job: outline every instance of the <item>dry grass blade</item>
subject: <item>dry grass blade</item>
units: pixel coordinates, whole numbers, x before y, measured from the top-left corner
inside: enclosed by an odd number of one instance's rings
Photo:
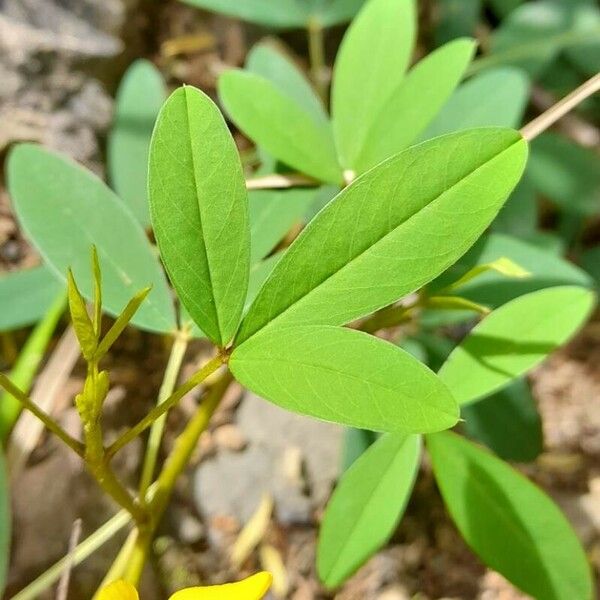
[[[273,510],[273,499],[270,494],[265,493],[257,509],[242,530],[232,548],[231,553],[231,563],[235,568],[239,568],[260,543],[264,537],[270,522]]]
[[[81,519],[76,519],[73,525],[71,535],[69,541],[68,552],[67,557],[68,563],[61,576],[57,589],[56,600],[67,600],[71,573],[74,565],[74,553],[81,535],[81,529],[82,523]]]
[[[43,411],[51,413],[59,393],[63,388],[80,354],[79,346],[73,330],[70,326],[62,336],[43,370],[40,374],[33,389],[31,396],[33,402]],[[26,464],[29,456],[37,444],[44,429],[44,424],[28,411],[23,411],[12,432],[7,451],[8,468],[12,478],[16,478]]]

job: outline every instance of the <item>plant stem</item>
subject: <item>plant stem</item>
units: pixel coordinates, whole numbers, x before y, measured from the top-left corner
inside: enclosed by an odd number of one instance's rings
[[[30,398],[9,379],[4,374],[0,374],[0,386],[20,402],[24,408],[28,410],[44,423],[47,428],[64,442],[68,446],[82,458],[84,455],[84,445],[64,431],[60,425],[51,417],[39,408],[36,404],[32,402]]]
[[[127,511],[121,510],[76,547],[72,553],[62,558],[13,597],[12,600],[34,600],[58,580],[66,567],[70,564],[74,566],[79,564],[91,555],[131,521],[131,516]]]
[[[247,190],[270,189],[285,189],[293,187],[316,187],[320,185],[319,181],[301,174],[290,174],[286,175],[280,174],[273,174],[245,180]]]
[[[141,529],[130,557],[124,578],[133,585],[137,585],[144,567],[155,530],[162,517],[170,499],[176,480],[185,468],[198,442],[199,437],[205,430],[232,379],[231,373],[226,372],[207,392],[196,412],[176,441],[175,445],[162,470],[156,482],[156,489],[148,506],[153,520],[149,526]]]
[[[308,40],[311,75],[313,83],[322,101],[325,102],[327,97],[327,84],[325,74],[325,67],[324,30],[322,25],[317,18],[311,18],[308,23],[307,32],[308,30]]]
[[[45,354],[46,349],[50,341],[58,323],[66,308],[67,296],[65,291],[61,291],[57,296],[42,319],[33,329],[21,351],[17,360],[10,373],[10,379],[21,389],[27,393],[31,387],[34,376]],[[6,392],[0,398],[0,440],[6,440],[20,413],[22,405],[20,401]]]
[[[526,140],[530,141],[546,130],[562,117],[569,112],[584,100],[600,90],[600,73],[592,77],[561,100],[522,128],[521,133]]]
[[[140,498],[144,498],[154,475],[154,471],[165,425],[166,412],[179,401],[185,392],[178,396],[173,392],[189,342],[187,332],[179,331],[175,337],[161,386],[158,392],[157,406],[143,419],[108,450],[109,459],[124,446],[134,439],[148,427],[152,427],[148,439],[140,483]]]

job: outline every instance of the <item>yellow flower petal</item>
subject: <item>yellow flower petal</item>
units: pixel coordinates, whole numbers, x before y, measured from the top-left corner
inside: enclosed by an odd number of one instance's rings
[[[270,587],[272,582],[272,574],[265,572],[260,572],[244,580],[234,583],[213,586],[189,588],[178,592],[171,596],[170,600],[258,600],[262,599]]]
[[[101,590],[97,600],[139,600],[138,594],[134,587],[122,580],[118,580],[109,585]]]

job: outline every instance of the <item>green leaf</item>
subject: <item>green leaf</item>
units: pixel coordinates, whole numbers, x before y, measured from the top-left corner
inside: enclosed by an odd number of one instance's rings
[[[234,349],[229,362],[230,369],[237,380],[253,392],[288,410],[330,421],[375,431],[415,433],[445,429],[456,423],[458,417],[456,404],[450,394],[429,369],[398,347],[359,331],[327,326],[299,326],[269,329]]]
[[[106,185],[90,172],[66,158],[32,144],[20,144],[11,151],[8,161],[8,184],[14,208],[27,237],[37,248],[46,262],[62,279],[66,279],[67,269],[71,267],[84,296],[88,299],[93,299],[93,279],[89,264],[90,246],[95,245],[99,255],[104,281],[104,305],[109,313],[117,316],[133,294],[143,287],[153,285],[153,290],[133,321],[134,325],[151,331],[170,332],[176,328],[175,314],[168,285],[154,251],[142,228],[122,202]]]
[[[528,100],[529,94],[529,80],[521,70],[509,67],[492,69],[467,81],[460,86],[431,122],[420,139],[426,139],[464,129],[486,126],[519,127]]]
[[[353,428],[346,428],[344,432],[341,461],[342,471],[346,471],[378,438],[378,434],[369,430]]]
[[[530,596],[546,600],[593,600],[594,586],[585,554],[573,530],[557,506],[541,490],[504,462],[455,434],[445,432],[427,436],[427,444],[438,485],[452,518],[468,544],[488,566],[497,571]]]
[[[88,361],[93,359],[97,346],[98,341],[95,329],[88,313],[85,301],[78,288],[71,270],[69,270],[67,278],[68,288],[68,301],[72,324],[84,357]]]
[[[531,241],[531,238],[535,236],[537,232],[537,223],[538,219],[537,208],[537,202],[535,190],[526,173],[519,183],[492,224],[491,228],[493,232],[503,233]]]
[[[166,102],[158,118],[150,149],[149,182],[151,218],[163,261],[179,297],[190,315],[206,335],[219,345],[225,345],[235,334],[243,308],[248,282],[250,246],[246,189],[241,163],[235,144],[220,112],[208,96],[194,88],[187,86],[175,91]]]
[[[303,218],[319,191],[314,189],[307,189],[298,188],[287,190],[263,190],[251,191],[248,196],[251,239],[251,265],[268,255],[281,240],[293,225],[303,221]]]
[[[320,531],[317,553],[317,568],[320,579],[329,589],[339,586],[387,542],[395,530],[408,502],[419,469],[421,449],[420,437],[395,434],[386,434],[374,443],[343,475],[327,506]]]
[[[566,211],[587,215],[600,214],[600,172],[597,154],[568,140],[563,136],[549,131],[532,141],[531,161],[528,165],[528,176],[537,191],[554,202]]]
[[[526,71],[534,78],[540,76],[562,49],[597,43],[600,27],[581,25],[574,20],[575,13],[572,6],[576,3],[550,0],[541,0],[534,2],[527,2],[510,13],[493,35],[491,40],[489,57],[480,61],[479,68],[498,64],[518,66]]]
[[[403,79],[412,54],[416,35],[416,10],[414,0],[370,0],[349,27],[342,42],[335,63],[332,85],[332,100],[333,128],[341,164],[346,169],[353,168],[368,132],[381,110]]]
[[[122,333],[146,298],[150,291],[150,288],[145,288],[132,298],[115,321],[104,337],[99,343],[95,353],[96,360],[101,359],[108,351]]]
[[[412,143],[435,116],[456,88],[466,69],[475,49],[475,42],[467,39],[460,39],[449,43],[436,50],[418,63],[398,86],[382,107],[371,124],[356,158],[350,165],[356,172],[361,173],[402,150]]]
[[[326,118],[315,115],[313,110],[308,111],[292,94],[280,89],[270,80],[250,72],[239,70],[225,71],[219,79],[218,88],[220,99],[230,117],[242,131],[274,157],[291,167],[324,182],[340,183],[343,178],[338,164],[330,125]]]
[[[264,260],[255,263],[251,266],[249,280],[247,296],[245,306],[246,309],[251,305],[263,284],[272,271],[275,266],[282,256],[281,252],[272,255]]]
[[[461,276],[458,280],[448,287],[448,290],[455,290],[461,287],[485,273],[493,272],[509,278],[523,279],[531,276],[531,273],[507,257],[500,257],[491,262],[478,264]]]
[[[371,170],[347,187],[314,218],[290,247],[261,290],[242,324],[238,338],[240,343],[270,323],[287,324],[344,324],[392,303],[404,295],[415,291],[449,266],[467,250],[493,219],[509,192],[519,179],[527,155],[526,144],[515,131],[499,129],[479,129],[439,138],[409,149]]]
[[[10,556],[11,525],[9,483],[4,457],[3,450],[0,446],[0,593],[1,595],[5,588]]]
[[[59,293],[64,287],[54,272],[47,267],[43,265],[38,267],[7,273],[0,277],[0,331],[6,331],[20,328],[33,324],[43,317]],[[19,302],[14,302],[17,297]]]
[[[158,113],[166,97],[165,84],[161,74],[151,62],[140,58],[130,66],[120,84],[116,99],[114,123],[108,139],[108,168],[112,187],[128,206],[141,224],[146,228],[150,225],[150,220],[147,196],[148,155],[151,136]]]
[[[281,92],[293,98],[295,102],[314,117],[315,121],[327,121],[328,117],[322,102],[300,69],[282,52],[276,49],[272,44],[263,42],[254,46],[248,56],[246,64],[247,70],[268,80]]]
[[[517,380],[504,389],[473,404],[464,406],[460,414],[464,420],[463,427],[467,435],[489,447],[501,458],[505,460],[523,462],[533,461],[543,451],[543,436],[541,419],[527,382],[523,380]]]
[[[582,254],[581,259],[582,267],[591,275],[595,282],[596,287],[600,287],[600,246],[588,250]]]
[[[466,273],[479,266],[492,263],[503,257],[508,258],[531,275],[521,279],[509,279],[491,270],[483,274],[461,286],[460,295],[475,302],[493,307],[500,306],[510,300],[531,292],[553,286],[566,285],[574,285],[592,287],[592,282],[589,276],[579,268],[548,251],[532,244],[503,234],[491,234],[483,238],[458,262],[432,283],[430,293],[435,293],[463,277]]]
[[[358,11],[364,0],[293,0],[235,0],[184,0],[187,4],[228,15],[259,24],[279,28],[293,28],[307,26],[310,20],[315,20],[324,26],[330,26],[350,20],[354,14]]]
[[[436,18],[434,37],[436,45],[441,45],[456,38],[465,36],[469,37],[474,36],[476,27],[479,20],[482,7],[482,0],[438,0],[435,10]]]
[[[595,303],[595,295],[587,289],[571,286],[563,286],[538,291],[516,298],[493,312],[479,323],[451,354],[438,373],[461,405],[472,402],[500,389],[544,360],[548,355],[574,335],[587,319]]]

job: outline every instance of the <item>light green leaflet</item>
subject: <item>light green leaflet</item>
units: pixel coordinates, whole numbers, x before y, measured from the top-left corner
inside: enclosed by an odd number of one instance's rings
[[[475,302],[493,307],[499,306],[524,294],[553,286],[572,285],[592,287],[591,278],[583,271],[571,263],[551,253],[532,244],[504,234],[490,234],[479,240],[467,254],[431,285],[433,293],[457,280],[470,270],[479,265],[488,264],[502,258],[509,259],[530,273],[529,277],[518,279],[509,279],[491,270],[464,284],[457,293]]]
[[[90,299],[93,293],[92,276],[89,263],[90,247],[94,244],[98,251],[103,277],[104,305],[108,312],[116,316],[134,295],[149,284],[153,289],[133,320],[134,325],[151,331],[170,332],[176,328],[175,315],[167,282],[153,249],[142,228],[122,201],[96,176],[70,160],[32,144],[20,144],[10,153],[8,163],[9,190],[18,219],[28,238],[37,248],[47,264],[51,266],[62,279],[66,278],[68,267],[72,268],[79,286],[85,297]]]
[[[406,436],[398,434],[386,434],[374,443],[346,472],[338,484],[328,504],[321,527],[317,555],[317,567],[320,579],[329,588],[337,587],[358,569],[365,561],[385,544],[393,533],[404,511],[414,485],[420,462],[421,442],[419,436]]]
[[[419,62],[396,88],[372,121],[356,159],[348,167],[361,174],[383,160],[406,148],[423,130],[435,116],[450,96],[460,81],[472,57],[475,47],[474,41],[466,39],[460,39],[449,43],[438,49]]]
[[[10,555],[11,522],[10,515],[10,498],[8,484],[8,479],[2,447],[0,447],[0,595],[4,591]]]
[[[308,209],[315,200],[318,190],[297,188],[289,190],[258,190],[249,192],[249,210],[251,241],[251,250],[250,261],[252,265],[268,255],[294,224],[301,222]]]
[[[6,331],[30,325],[39,320],[46,312],[64,286],[55,273],[45,266],[40,266],[35,268],[8,273],[0,277],[0,331]],[[18,298],[18,303],[14,300]]]
[[[453,263],[470,247],[492,220],[521,175],[527,154],[526,144],[516,131],[491,128],[467,131],[439,138],[411,148],[377,166],[347,187],[314,218],[290,247],[263,287],[243,322],[238,337],[240,343],[270,323],[287,324],[344,324],[389,304],[424,285]]]
[[[187,86],[174,91],[160,112],[152,139],[149,169],[149,185],[151,216],[162,259],[180,299],[201,330],[218,345],[224,345],[231,340],[238,326],[248,286],[250,245],[246,188],[240,160],[235,144],[221,114],[213,102],[200,90]]]
[[[129,207],[138,220],[145,227],[149,227],[150,221],[147,194],[148,155],[151,136],[157,115],[166,97],[165,83],[159,71],[148,61],[141,59],[134,62],[127,71],[119,87],[117,95],[115,120],[108,141],[108,166],[112,187]]]
[[[590,291],[576,286],[564,286],[541,290],[517,298],[497,309],[481,321],[452,353],[439,371],[439,376],[449,387],[459,404],[472,402],[501,388],[537,365],[547,356],[571,337],[586,321],[595,303],[595,295]]]
[[[300,69],[284,54],[268,43],[259,43],[253,47],[247,58],[246,69],[250,72],[260,76],[272,82],[279,91],[291,97],[308,112],[312,114],[317,122],[321,121],[328,122],[328,117],[322,102]]]
[[[595,597],[591,575],[585,554],[574,532],[558,508],[541,490],[504,462],[455,434],[445,432],[427,436],[427,443],[436,479],[445,502],[452,517],[465,540],[487,565],[497,571],[530,596],[546,600],[591,600]]]
[[[587,215],[600,215],[600,168],[597,154],[591,150],[580,146],[560,135],[549,131],[532,142],[531,162],[528,166],[528,177],[538,192],[553,201],[566,211]]]
[[[270,80],[250,72],[238,70],[231,70],[225,72],[219,79],[218,89],[220,98],[228,114],[240,129],[266,151],[289,166],[294,168],[321,181],[332,183],[340,183],[342,179],[341,169],[338,164],[330,125],[327,120],[316,116],[313,110],[309,111],[290,94],[280,89]]]
[[[461,413],[465,433],[470,437],[485,444],[504,460],[523,462],[533,461],[543,450],[543,442],[542,423],[527,381],[519,379],[500,391],[475,403],[463,406]]]
[[[184,0],[187,4],[237,17],[255,23],[278,28],[293,28],[307,26],[312,19],[324,26],[330,26],[347,21],[358,11],[364,0]]]
[[[422,135],[420,139],[427,139],[463,129],[485,126],[519,127],[529,96],[529,80],[520,69],[508,68],[491,69],[469,80],[460,86],[438,113]],[[436,76],[432,76],[432,82],[436,82]]]
[[[413,433],[443,430],[455,424],[459,415],[456,403],[445,387],[427,367],[396,346],[359,331],[327,326],[298,326],[269,329],[234,349],[229,362],[230,369],[238,381],[255,393],[290,411],[351,426],[378,431]]]
[[[346,170],[352,168],[362,147],[368,131],[381,109],[403,79],[412,54],[416,33],[416,12],[414,0],[370,0],[352,23],[345,35],[336,58],[332,84],[332,110],[334,134],[341,163]]]

